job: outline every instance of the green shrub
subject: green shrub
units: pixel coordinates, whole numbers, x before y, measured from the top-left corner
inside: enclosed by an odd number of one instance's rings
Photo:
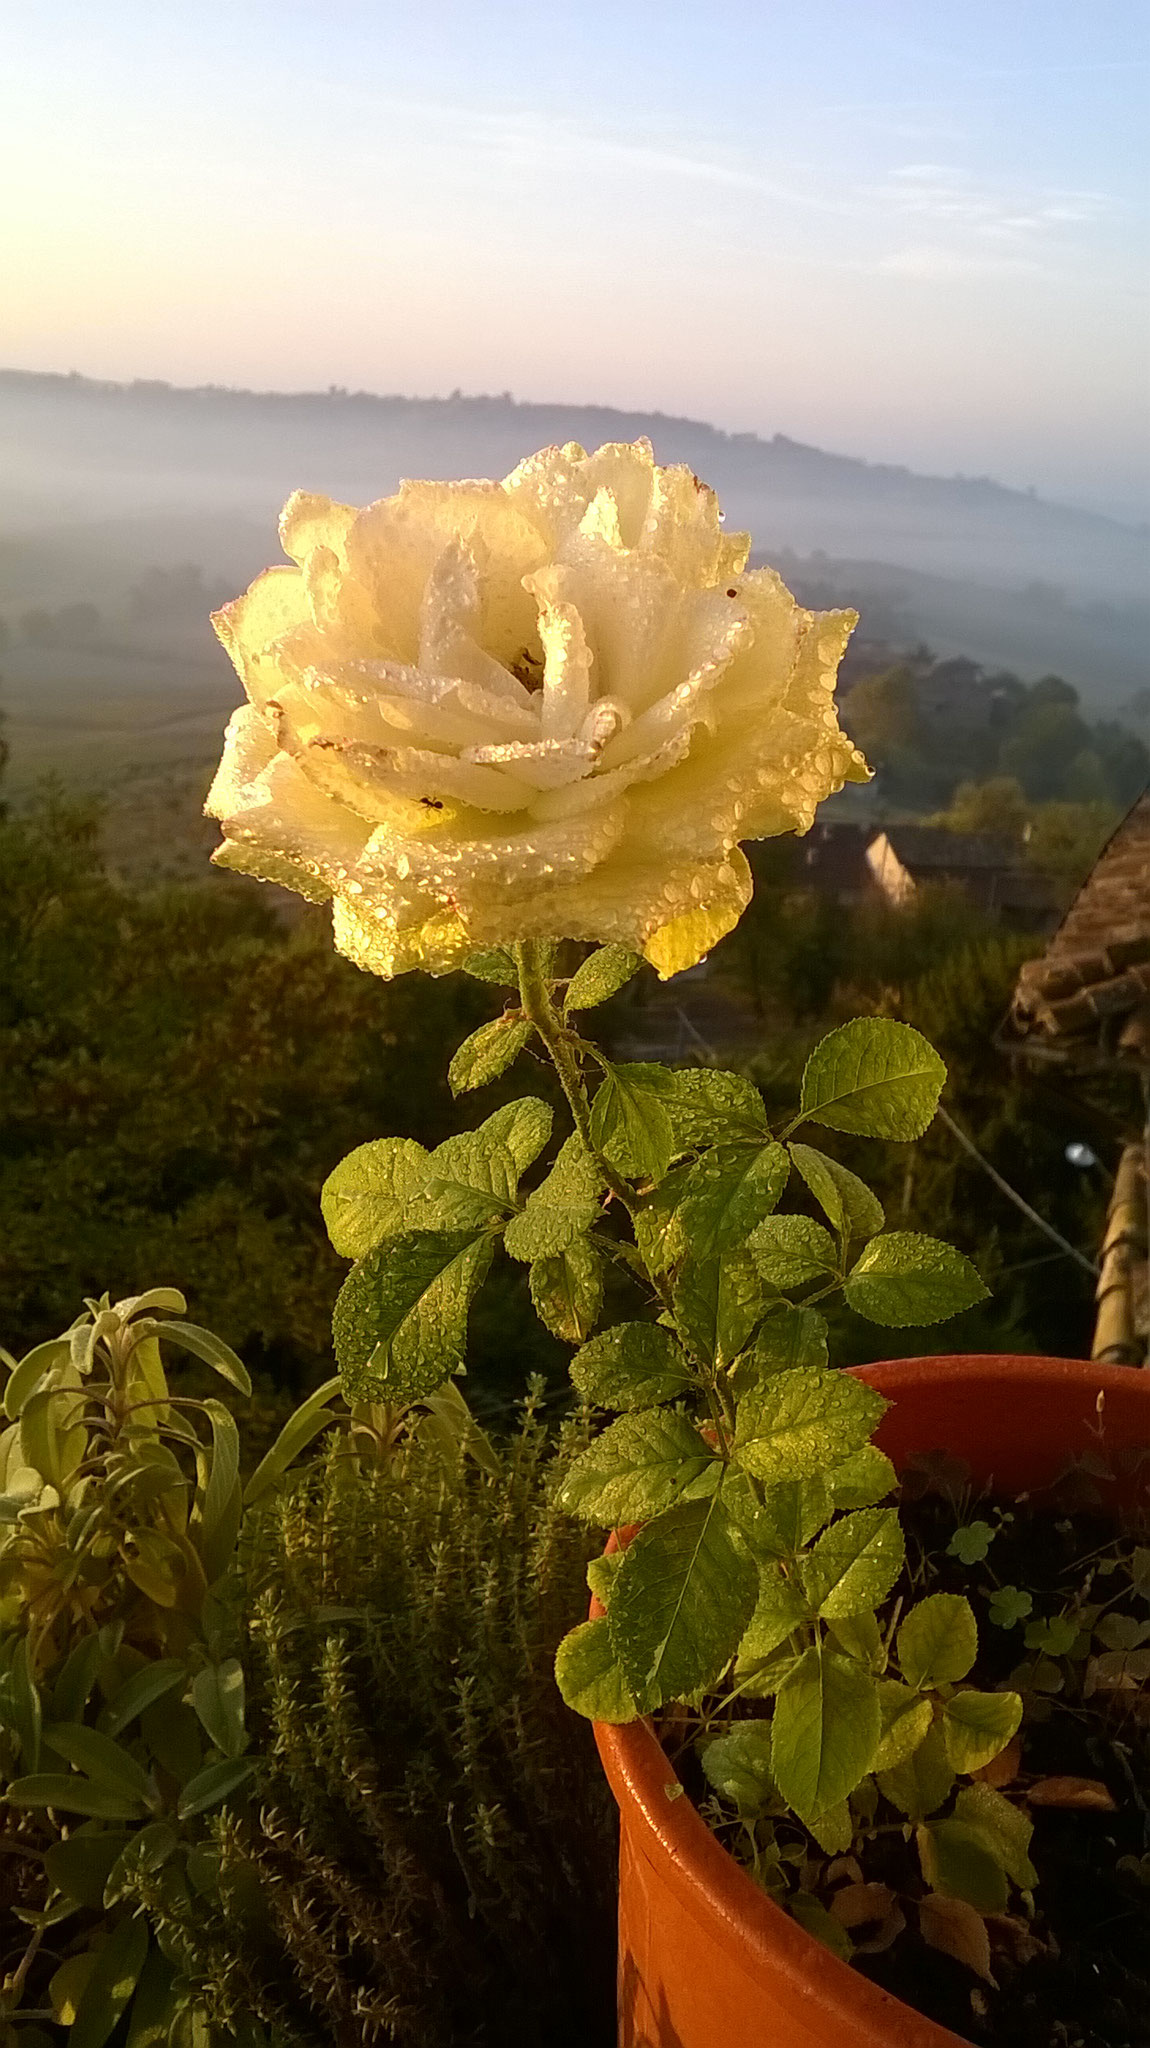
[[[245,1367],[220,1339],[185,1321],[183,1296],[160,1288],[116,1304],[95,1300],[64,1334],[9,1365],[0,1448],[0,1784],[9,1810],[3,1940],[8,1971],[0,1988],[0,2040],[34,2048],[67,2030],[71,2048],[100,2048],[114,2034],[132,2045],[192,2043],[203,2019],[132,1899],[132,1877],[142,1863],[172,1880],[194,1866],[204,1813],[251,1778],[235,1617],[224,1595],[242,1517],[238,1430],[223,1402],[174,1396],[164,1368],[164,1350],[188,1351],[243,1396],[250,1391]]]

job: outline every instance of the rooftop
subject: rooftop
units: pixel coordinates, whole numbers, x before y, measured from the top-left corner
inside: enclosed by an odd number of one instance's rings
[[[1032,1055],[1097,1065],[1113,1061],[1150,1067],[1150,792],[1148,788],[1135,802],[1103,850],[1042,956],[1022,966],[1014,996],[1005,1040]]]

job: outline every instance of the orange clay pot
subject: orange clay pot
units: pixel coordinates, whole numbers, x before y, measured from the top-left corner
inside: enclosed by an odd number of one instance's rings
[[[595,1724],[599,1752],[620,1811],[619,2048],[960,2048],[960,2038],[874,1985],[831,1954],[763,1893],[721,1846],[682,1791],[647,1720],[621,1727]],[[976,1481],[1012,1496],[1052,1481],[1071,1456],[1099,1445],[1098,1395],[1103,1394],[1102,1445],[1111,1451],[1150,1443],[1150,1371],[1028,1356],[947,1356],[875,1364],[855,1371],[893,1401],[876,1437],[898,1467],[916,1453],[944,1449],[969,1464]]]

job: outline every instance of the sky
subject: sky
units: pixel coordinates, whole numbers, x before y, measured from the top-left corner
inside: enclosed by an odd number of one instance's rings
[[[661,410],[946,475],[981,475],[1126,517],[1150,517],[1150,325],[1147,301],[1149,0],[694,0],[529,0],[327,0],[323,7],[298,0],[0,0],[0,366],[282,389],[342,387],[430,395],[460,390]]]

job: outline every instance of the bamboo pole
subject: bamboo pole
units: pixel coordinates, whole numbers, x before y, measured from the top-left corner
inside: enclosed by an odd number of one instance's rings
[[[1091,1356],[1098,1362],[1141,1365],[1147,1364],[1146,1302],[1148,1289],[1147,1269],[1150,1262],[1145,1141],[1141,1140],[1125,1145],[1117,1170],[1104,1234],[1096,1296],[1098,1308]]]

